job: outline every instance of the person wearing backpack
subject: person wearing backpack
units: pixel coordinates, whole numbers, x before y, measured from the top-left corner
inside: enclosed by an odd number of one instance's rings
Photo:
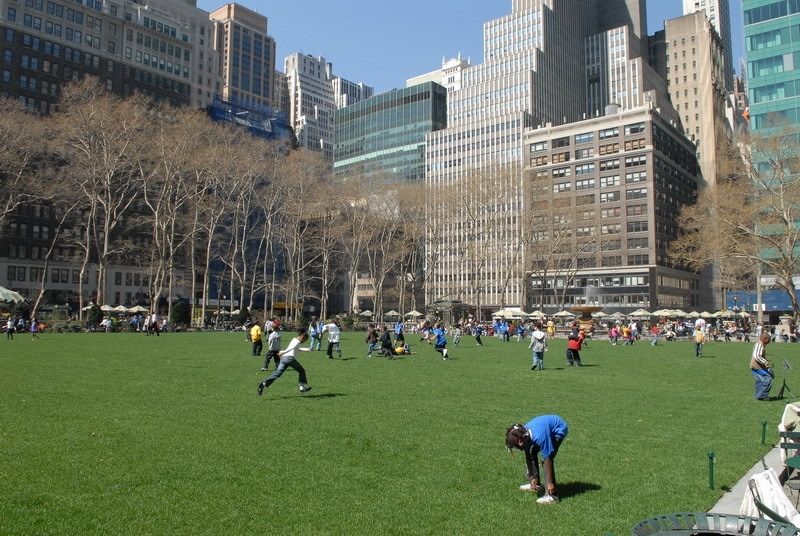
[[[531,341],[529,347],[532,351],[532,365],[531,370],[543,370],[544,367],[543,362],[544,354],[548,348],[546,339],[546,335],[541,329],[541,324],[535,323],[534,330],[531,334]]]

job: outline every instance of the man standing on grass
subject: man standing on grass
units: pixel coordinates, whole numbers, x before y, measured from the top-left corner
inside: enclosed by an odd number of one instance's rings
[[[14,319],[10,316],[9,316],[6,323],[6,335],[7,339],[13,339],[13,335],[15,330]]]
[[[753,350],[750,363],[751,373],[755,382],[755,398],[758,400],[768,400],[773,378],[772,363],[766,357],[766,347],[772,339],[768,333],[762,333],[758,340],[755,344]]]
[[[262,335],[262,329],[260,325],[256,322],[252,326],[249,331],[250,339],[252,343],[252,355],[255,357],[260,356],[263,348]]]
[[[342,355],[340,345],[340,329],[336,320],[332,320],[323,326],[320,336],[321,337],[323,332],[328,331],[328,337],[327,356],[329,359],[333,359],[333,354],[334,346],[337,351],[339,359]]]
[[[299,375],[299,389],[301,394],[307,392],[312,389],[307,383],[307,379],[305,370],[294,355],[296,351],[310,351],[310,348],[302,348],[301,345],[309,338],[305,327],[297,331],[297,336],[293,338],[288,347],[283,352],[279,352],[280,361],[276,370],[272,375],[259,383],[258,388],[258,395],[261,396],[264,390],[277,380],[284,372],[289,367],[297,371]]]
[[[508,428],[506,434],[506,446],[510,453],[514,448],[524,451],[529,484],[519,487],[523,489],[529,489],[536,493],[542,490],[539,471],[538,455],[541,454],[546,479],[545,494],[536,501],[540,504],[553,504],[559,501],[556,491],[556,480],[554,468],[554,459],[562,443],[568,432],[568,425],[559,415],[545,415],[534,418],[525,425],[515,424]]]
[[[278,366],[280,358],[279,355],[281,344],[281,333],[272,327],[268,331],[268,348],[263,366],[260,371],[267,371],[270,361],[274,360],[276,370]]]

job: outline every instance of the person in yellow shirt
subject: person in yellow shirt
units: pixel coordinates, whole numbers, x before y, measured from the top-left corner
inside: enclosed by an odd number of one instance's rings
[[[703,353],[703,347],[705,340],[705,336],[701,328],[697,328],[694,333],[694,338],[696,349],[696,357],[702,357]]]
[[[262,328],[258,323],[254,323],[249,332],[252,343],[253,344],[252,353],[253,356],[260,356],[263,347],[262,336]]]

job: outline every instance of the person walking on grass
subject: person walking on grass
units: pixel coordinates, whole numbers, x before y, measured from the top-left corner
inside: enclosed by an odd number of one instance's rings
[[[30,332],[34,341],[39,339],[38,334],[40,329],[39,324],[36,318],[33,318],[30,325]]]
[[[377,348],[378,344],[378,338],[374,324],[369,324],[367,329],[367,333],[365,338],[365,342],[367,345],[367,353],[366,357],[372,357],[372,352]]]
[[[328,333],[327,358],[333,359],[333,350],[336,349],[339,358],[341,358],[342,354],[340,346],[340,329],[336,320],[332,320],[323,326],[320,336],[321,337],[323,332],[327,331]]]
[[[394,326],[395,340],[395,346],[403,346],[405,343],[404,334],[404,330],[405,326],[402,320],[398,320]]]
[[[321,350],[321,344],[323,324],[315,318],[312,318],[309,328],[311,341],[309,348],[312,351],[317,350],[317,351]]]
[[[695,353],[695,357],[703,357],[703,348],[705,340],[705,335],[702,328],[698,327],[694,331]]]
[[[255,357],[260,356],[263,348],[262,336],[263,334],[261,326],[257,322],[252,325],[249,331],[249,338],[252,343],[252,355]]]
[[[541,325],[536,323],[531,334],[531,341],[529,347],[532,351],[532,365],[531,370],[544,370],[543,362],[544,354],[548,349],[546,338],[546,334],[541,329]]]
[[[13,340],[14,330],[15,332],[15,326],[13,318],[9,316],[6,323],[6,335],[7,339],[9,339]]]
[[[286,368],[292,368],[298,372],[299,376],[299,389],[301,394],[308,392],[312,389],[307,382],[306,371],[295,357],[295,352],[299,351],[308,352],[310,348],[303,348],[300,346],[308,340],[308,334],[306,328],[301,328],[285,350],[278,353],[280,361],[276,369],[271,376],[260,382],[257,390],[260,397],[263,393],[263,391],[278,379],[285,372]]]
[[[279,354],[281,346],[281,333],[273,327],[268,330],[268,347],[264,363],[260,371],[267,371],[270,361],[274,361],[275,367],[277,369],[280,359]]]
[[[462,333],[461,324],[456,324],[453,331],[453,347],[458,347],[459,344],[462,336]]]
[[[448,357],[448,351],[446,348],[447,342],[445,334],[445,331],[440,322],[437,322],[435,325],[432,333],[435,338],[435,345],[434,350],[442,355],[442,359],[447,361]]]
[[[526,467],[529,484],[522,485],[519,489],[530,490],[537,494],[542,491],[540,479],[538,456],[541,455],[546,477],[545,493],[535,501],[540,504],[553,504],[559,501],[556,490],[556,479],[554,467],[554,460],[561,445],[568,433],[568,424],[558,415],[542,415],[534,418],[525,425],[515,424],[508,428],[506,432],[506,448],[510,453],[515,449],[522,450],[525,454]]]
[[[568,336],[568,344],[566,353],[567,365],[580,367],[582,365],[580,353],[585,336],[584,330],[580,328],[577,321],[572,322],[572,329]]]
[[[772,341],[769,333],[763,332],[754,346],[750,363],[751,373],[754,379],[755,385],[755,396],[756,400],[768,400],[771,387],[774,376],[772,363],[766,358],[766,346]]]
[[[473,329],[473,335],[475,339],[476,343],[476,346],[483,346],[482,339],[481,341],[481,336],[483,332],[483,328],[480,324],[476,324]]]

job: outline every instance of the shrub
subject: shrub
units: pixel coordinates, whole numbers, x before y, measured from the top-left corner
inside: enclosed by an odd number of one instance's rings
[[[178,302],[173,305],[171,311],[169,321],[172,326],[188,326],[191,321],[191,310],[189,304],[185,302]]]

